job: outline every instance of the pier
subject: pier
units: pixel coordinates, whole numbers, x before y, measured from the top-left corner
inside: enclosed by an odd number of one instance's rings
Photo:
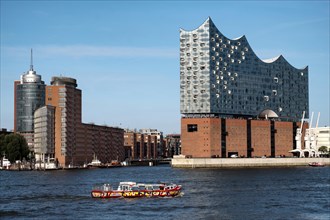
[[[309,163],[314,162],[318,162],[328,166],[330,165],[330,158],[173,158],[171,164],[172,167],[177,168],[237,168],[260,167],[280,167],[301,166],[308,166]]]
[[[127,162],[127,166],[154,166],[162,164],[170,164],[171,162],[171,158],[164,158],[160,159],[140,159],[128,160]]]

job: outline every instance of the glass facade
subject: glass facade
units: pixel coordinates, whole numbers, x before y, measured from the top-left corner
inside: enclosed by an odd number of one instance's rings
[[[28,83],[18,84],[16,88],[16,114],[17,132],[33,132],[34,128],[34,114],[35,110],[45,105],[45,86],[42,81],[39,83]]]
[[[309,105],[308,100],[308,67],[302,69],[298,69],[292,66],[281,56],[267,60],[260,60],[252,50],[245,36],[235,39],[228,39],[219,31],[209,17],[200,27],[192,31],[180,30],[180,106],[181,114],[208,114],[256,117],[264,110],[268,109],[274,111],[282,120],[299,121],[304,110],[308,116]]]

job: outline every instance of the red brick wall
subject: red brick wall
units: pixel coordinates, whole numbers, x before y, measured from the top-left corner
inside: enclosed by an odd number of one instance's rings
[[[221,152],[221,118],[181,118],[181,139],[182,155],[190,155],[193,157],[212,157],[216,155],[222,157]],[[226,140],[226,158],[229,152],[237,152],[239,156],[243,156],[247,157],[247,142],[248,138],[247,123],[247,119],[226,119],[226,128],[227,136],[223,136]],[[251,157],[271,156],[271,121],[267,120],[251,120],[251,147],[253,150],[251,153]],[[293,149],[293,141],[295,134],[293,134],[293,122],[284,122],[274,121],[274,128],[276,132],[274,135],[275,141],[275,156],[285,155],[286,156],[292,156],[292,154],[288,152]],[[194,132],[188,132],[187,127],[188,124],[196,124],[198,127],[198,131]],[[303,133],[308,126],[307,122],[303,127]],[[300,123],[297,124],[299,128]]]
[[[275,131],[276,129],[275,138],[275,156],[285,155],[286,156],[293,156],[291,155],[293,154],[288,152],[293,149],[293,123],[291,122],[275,122]]]
[[[228,152],[238,152],[238,156],[242,156],[246,157],[247,155],[247,120],[237,119],[226,119],[226,129],[228,133],[227,137],[226,138],[226,153],[227,153],[226,157],[228,157]]]
[[[55,106],[55,136],[54,134],[55,140],[55,158],[58,160],[59,164],[60,164],[64,166],[66,163],[66,158],[64,154],[62,154],[61,149],[61,124],[62,126],[61,117],[61,109],[59,106],[59,88],[64,88],[64,86],[46,86],[46,97],[45,95],[46,100],[45,101],[46,105],[50,105]]]
[[[212,156],[221,157],[221,122],[219,118],[208,118],[209,122],[210,122],[208,127],[209,127],[208,131],[206,132],[209,134],[210,146],[210,155]]]
[[[181,118],[181,132],[182,136],[181,138],[182,154],[186,155],[190,155],[193,157],[210,157],[215,154],[218,154],[219,151],[216,149],[220,146],[215,143],[219,140],[220,130],[217,131],[217,129],[220,125],[219,118]],[[188,124],[197,124],[199,130],[195,132],[188,132]]]
[[[251,120],[251,145],[254,150],[253,151],[251,155],[253,157],[270,156],[271,154],[271,146],[270,125],[270,121],[264,120]]]
[[[157,135],[151,135],[138,133],[130,132],[125,132],[124,137],[124,143],[125,147],[127,147],[131,149],[131,155],[129,155],[129,158],[134,159],[146,159],[157,158]],[[138,154],[137,150],[138,146],[140,149],[140,153]]]
[[[79,139],[76,144],[78,149],[75,156],[76,163],[83,164],[87,159],[87,162],[91,162],[93,158],[94,154],[103,163],[109,163],[113,160],[117,160],[122,161],[125,159],[124,142],[124,129],[96,125],[92,124],[81,124],[80,133],[84,135],[85,139]]]

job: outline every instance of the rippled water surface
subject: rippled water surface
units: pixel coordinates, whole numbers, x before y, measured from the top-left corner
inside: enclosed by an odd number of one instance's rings
[[[128,167],[109,169],[77,170],[42,171],[0,171],[1,186],[0,211],[0,219],[157,219],[274,219],[330,219],[330,167],[317,168],[313,167],[278,168],[234,169],[175,169],[168,166],[156,166],[154,167]],[[152,182],[164,181],[183,185],[183,195],[175,198],[146,198],[124,199],[93,199],[90,195],[91,188],[94,184],[107,182],[115,184],[121,181]]]

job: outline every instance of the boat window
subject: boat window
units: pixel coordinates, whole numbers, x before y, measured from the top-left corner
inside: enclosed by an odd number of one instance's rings
[[[130,189],[135,190],[139,190],[141,188],[143,191],[144,187],[142,188],[141,186],[140,188],[137,186],[132,186],[132,188]]]
[[[159,185],[153,185],[153,189],[155,190],[159,190]]]
[[[121,188],[121,190],[125,190],[123,191],[128,190],[129,190],[129,186],[127,185],[122,185]]]

